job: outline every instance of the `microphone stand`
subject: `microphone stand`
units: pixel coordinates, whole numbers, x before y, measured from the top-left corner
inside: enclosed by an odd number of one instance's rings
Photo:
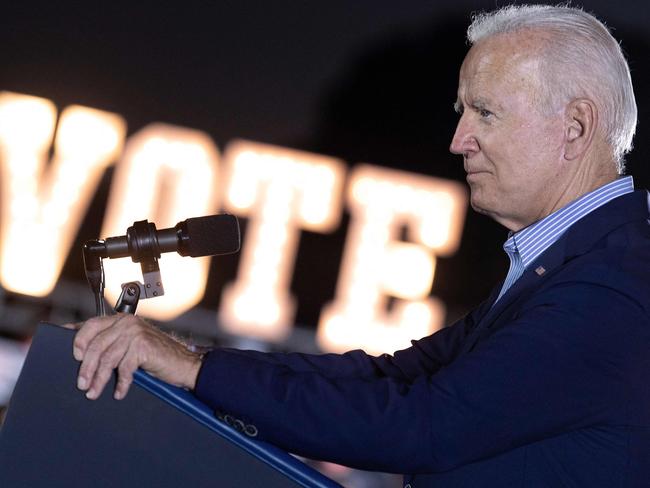
[[[106,315],[104,297],[105,277],[103,265],[103,255],[105,251],[105,246],[103,240],[90,240],[83,244],[83,258],[86,277],[95,298],[96,312],[97,317]]]
[[[116,313],[126,313],[135,314],[140,297],[140,288],[142,284],[138,282],[129,282],[122,285],[122,291],[118,299],[114,308]]]
[[[129,247],[137,250],[132,257],[132,261],[140,263],[144,284],[138,281],[134,281],[122,284],[122,291],[114,308],[114,313],[128,313],[135,314],[139,300],[164,295],[164,291],[158,261],[160,253],[155,234],[155,225],[146,221],[137,221],[128,231]],[[106,242],[100,239],[86,241],[83,246],[83,254],[84,266],[87,279],[95,298],[97,317],[106,315],[104,296],[105,278],[103,263],[103,259],[109,257]]]

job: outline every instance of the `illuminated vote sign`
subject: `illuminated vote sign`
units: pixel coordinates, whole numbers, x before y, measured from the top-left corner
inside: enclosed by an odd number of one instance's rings
[[[148,219],[163,229],[189,217],[211,214],[224,210],[247,219],[247,231],[236,279],[225,287],[216,319],[229,332],[269,341],[282,341],[292,328],[296,304],[289,288],[301,230],[327,234],[338,227],[344,210],[351,216],[334,299],[323,307],[316,336],[323,350],[338,351],[359,347],[373,353],[390,352],[409,345],[409,340],[430,334],[442,326],[445,306],[430,295],[437,256],[451,255],[458,248],[467,202],[466,188],[456,182],[363,164],[348,170],[341,160],[323,155],[241,140],[230,142],[222,153],[210,137],[201,131],[154,122],[126,139],[126,123],[120,115],[86,107],[72,105],[59,112],[50,100],[4,91],[0,95],[0,284],[9,291],[43,297],[52,291],[101,176],[109,165],[116,164],[102,229],[102,237],[121,235],[136,220]],[[139,313],[160,320],[169,320],[199,303],[205,291],[210,258],[188,259],[169,254],[159,262],[163,276],[175,277],[165,282],[166,296],[140,303]],[[121,283],[141,279],[139,267],[127,260],[105,260],[108,299],[115,300]],[[389,311],[388,301],[392,296],[395,302]]]

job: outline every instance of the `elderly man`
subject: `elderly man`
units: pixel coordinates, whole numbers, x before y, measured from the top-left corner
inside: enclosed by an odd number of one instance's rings
[[[165,380],[188,388],[209,405],[256,425],[260,437],[299,454],[367,469],[406,473],[410,486],[564,486],[605,487],[642,486],[650,477],[650,232],[647,191],[634,191],[631,177],[622,177],[623,157],[630,149],[636,123],[636,108],[628,67],[616,41],[598,20],[576,8],[521,5],[478,16],[467,31],[472,46],[461,68],[456,108],[461,116],[450,149],[463,157],[473,208],[495,219],[511,231],[504,247],[512,262],[507,277],[482,305],[458,322],[390,356],[371,357],[359,350],[337,355],[269,354],[220,348],[199,357],[136,317],[123,315],[90,319],[75,336],[74,355],[81,363],[78,384],[92,400],[99,395],[115,367],[119,378],[114,396],[119,399],[126,394],[137,366]]]

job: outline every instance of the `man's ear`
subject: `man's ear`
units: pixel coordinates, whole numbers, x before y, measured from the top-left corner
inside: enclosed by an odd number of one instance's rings
[[[565,130],[565,152],[564,156],[566,160],[574,160],[584,155],[590,146],[598,126],[598,111],[596,106],[590,99],[582,98],[571,101],[567,106],[565,110],[566,129]]]

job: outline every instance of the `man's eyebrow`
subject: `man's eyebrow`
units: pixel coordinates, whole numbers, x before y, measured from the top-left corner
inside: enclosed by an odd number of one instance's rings
[[[491,102],[487,99],[483,97],[478,97],[469,101],[469,105],[472,109],[477,110],[482,110],[491,105]],[[453,104],[453,108],[458,114],[462,114],[464,109],[464,105],[460,99],[461,98],[457,98]]]
[[[477,98],[473,100],[472,99],[471,107],[479,109],[483,109],[490,105],[489,101],[483,98]]]

